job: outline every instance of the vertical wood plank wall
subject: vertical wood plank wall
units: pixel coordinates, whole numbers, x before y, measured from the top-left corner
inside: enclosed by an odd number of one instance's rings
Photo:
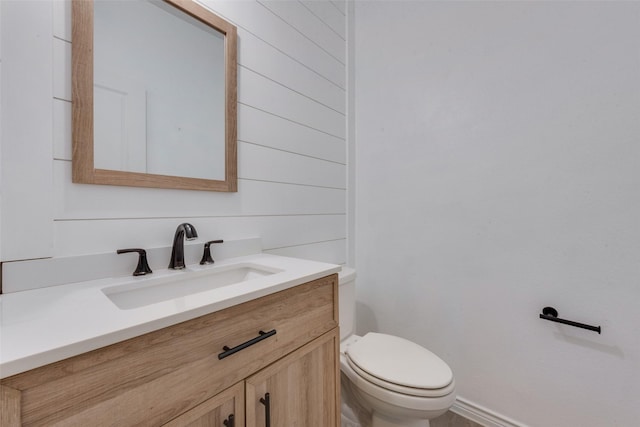
[[[346,72],[345,11],[341,2],[321,1],[247,1],[236,2],[200,0],[201,4],[238,26],[238,193],[223,193],[71,184],[71,9],[69,0],[50,2],[53,25],[53,98],[50,109],[53,121],[52,204],[53,256],[68,256],[112,251],[120,247],[149,247],[170,245],[176,225],[186,220],[197,226],[201,239],[262,237],[265,252],[338,263],[346,262]],[[10,241],[12,245],[26,245],[34,242]],[[3,206],[3,213],[19,209]]]

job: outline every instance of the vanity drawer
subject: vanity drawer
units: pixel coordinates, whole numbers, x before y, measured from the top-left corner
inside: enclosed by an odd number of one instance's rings
[[[21,425],[158,425],[167,422],[330,330],[338,326],[337,303],[338,281],[336,274],[116,344],[4,379],[1,385],[20,391]],[[254,344],[222,358],[218,355],[225,352],[224,347],[232,348],[258,337]],[[261,337],[259,331],[268,332],[274,331],[271,336]]]

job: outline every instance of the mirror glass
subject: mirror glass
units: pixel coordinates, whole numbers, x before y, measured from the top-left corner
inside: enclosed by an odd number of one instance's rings
[[[97,168],[220,180],[224,180],[224,95],[224,35],[162,1],[95,1],[94,12],[94,160]]]
[[[178,0],[97,0],[90,2],[80,0],[73,3],[73,54],[74,182],[227,191],[236,191],[236,86],[235,27],[192,1]],[[90,48],[89,53],[80,49],[85,45]]]

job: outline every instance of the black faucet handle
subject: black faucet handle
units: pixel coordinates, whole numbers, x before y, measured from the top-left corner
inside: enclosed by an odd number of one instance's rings
[[[135,252],[139,254],[138,264],[133,274],[135,276],[150,274],[153,273],[148,264],[146,252],[144,249],[136,248],[129,248],[127,249],[118,249],[116,254],[119,254]]]
[[[200,265],[212,264],[215,262],[211,256],[210,247],[211,244],[223,243],[225,241],[221,240],[211,240],[213,241],[209,241],[204,244],[204,249],[202,258],[200,262]]]

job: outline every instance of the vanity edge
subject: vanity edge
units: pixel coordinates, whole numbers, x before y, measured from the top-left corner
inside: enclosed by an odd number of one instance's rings
[[[251,289],[220,301],[216,301],[185,309],[169,309],[169,301],[134,310],[119,310],[102,294],[101,289],[108,286],[103,280],[82,283],[35,290],[0,296],[0,380],[5,378],[132,338],[237,305],[337,273],[342,269],[339,265],[266,254],[225,260],[229,262],[241,262],[249,259],[274,265],[293,265],[291,274],[284,274],[281,279],[264,280],[265,286],[252,286]],[[54,295],[56,290],[62,293],[69,292],[69,287],[90,295],[101,301],[101,307],[82,307],[82,312],[55,313],[65,307],[52,301],[51,314],[54,319],[49,321],[43,316],[30,322],[22,322],[13,318],[8,312],[9,304],[18,299],[21,305],[28,305],[29,296],[35,300],[45,294]],[[83,314],[88,312],[100,317],[100,321],[92,322]],[[83,329],[76,333],[67,328],[79,323]],[[46,334],[47,330],[54,333]],[[237,285],[239,291],[242,285]]]

